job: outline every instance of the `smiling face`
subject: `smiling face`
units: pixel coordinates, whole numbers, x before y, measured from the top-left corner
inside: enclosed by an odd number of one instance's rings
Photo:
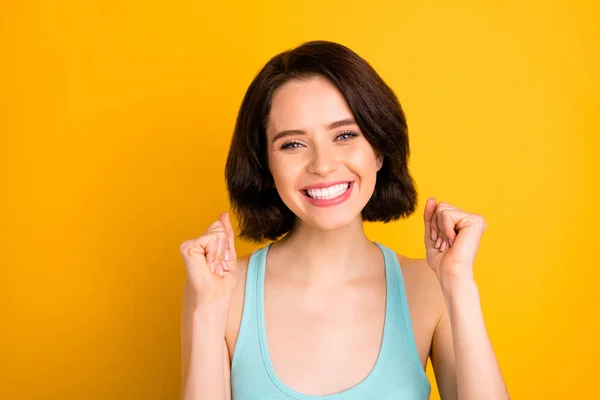
[[[274,92],[271,108],[267,123],[267,143],[269,167],[279,194],[285,205],[303,222],[321,229],[328,230],[340,228],[361,217],[361,212],[371,197],[375,187],[377,171],[381,168],[382,162],[353,119],[353,115],[343,95],[331,82],[319,76],[308,79],[289,81]]]

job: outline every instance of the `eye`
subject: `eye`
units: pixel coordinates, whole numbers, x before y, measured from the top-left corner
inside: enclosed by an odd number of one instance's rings
[[[304,145],[302,143],[296,140],[294,140],[283,143],[280,147],[281,150],[291,150],[299,148]],[[336,136],[336,140],[347,141],[355,137],[359,136],[358,134],[352,131],[345,131],[340,133]]]
[[[339,139],[343,141],[346,141],[350,139],[358,136],[358,134],[352,131],[345,131],[336,136],[336,140]]]
[[[300,142],[296,141],[288,141],[281,145],[280,149],[283,150],[291,149],[295,149],[301,146],[302,145]]]

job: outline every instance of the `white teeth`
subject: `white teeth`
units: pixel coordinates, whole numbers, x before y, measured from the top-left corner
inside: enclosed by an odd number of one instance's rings
[[[339,184],[331,186],[327,188],[321,189],[309,189],[305,192],[312,198],[323,200],[333,199],[339,196],[349,189],[350,183],[342,183],[344,184]]]

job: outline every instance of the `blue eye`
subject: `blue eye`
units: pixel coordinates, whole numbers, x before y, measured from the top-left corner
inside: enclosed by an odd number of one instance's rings
[[[290,141],[281,145],[281,149],[284,150],[289,149],[293,149],[297,148],[301,146],[301,143],[297,141]]]
[[[280,149],[283,150],[291,150],[296,149],[304,145],[301,142],[294,140],[286,142],[285,143],[281,145]],[[345,131],[343,132],[342,132],[336,136],[336,140],[347,141],[355,137],[359,136],[358,134],[352,131]]]
[[[358,136],[358,134],[354,132],[350,131],[346,131],[341,133],[336,137],[336,139],[340,139],[341,137],[341,140],[345,141]]]

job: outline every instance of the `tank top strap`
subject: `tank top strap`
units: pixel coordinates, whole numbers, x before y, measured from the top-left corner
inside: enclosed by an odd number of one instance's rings
[[[271,243],[254,251],[249,258],[246,275],[245,290],[242,315],[231,366],[232,371],[236,368],[239,363],[240,356],[244,353],[244,348],[247,341],[254,342],[259,337],[260,323],[259,318],[260,312],[259,307],[262,303],[263,270],[265,263],[265,258]],[[252,342],[247,351],[254,352],[256,347]]]
[[[404,354],[410,358],[420,378],[428,389],[432,389],[420,360],[417,347],[412,324],[403,274],[401,266],[396,253],[391,249],[379,243],[375,242],[383,252],[385,259],[388,296],[386,317],[394,327],[401,331],[401,335],[395,335],[394,340],[395,343],[390,344],[391,347],[397,347],[399,343],[396,340],[401,339]],[[397,348],[389,354],[396,354],[400,353]]]

